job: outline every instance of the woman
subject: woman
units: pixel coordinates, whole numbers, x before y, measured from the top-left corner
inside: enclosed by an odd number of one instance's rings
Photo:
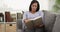
[[[29,11],[24,13],[23,17],[23,21],[24,23],[28,23],[30,20],[28,19],[33,19],[39,16],[42,16],[43,19],[43,12],[38,10],[40,9],[40,7],[39,2],[35,0],[36,1],[32,1],[29,8]],[[23,32],[43,32],[43,28],[40,27],[43,27],[43,25],[39,25],[40,28],[39,28],[28,29],[26,25],[25,27],[25,31]]]

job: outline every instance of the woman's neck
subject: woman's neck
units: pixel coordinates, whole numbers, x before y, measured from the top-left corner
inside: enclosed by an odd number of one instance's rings
[[[36,13],[36,11],[31,11],[32,14]]]

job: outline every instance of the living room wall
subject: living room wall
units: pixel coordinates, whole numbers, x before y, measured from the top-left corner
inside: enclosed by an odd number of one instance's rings
[[[58,13],[60,13],[60,0],[50,0],[49,3],[50,3],[49,7],[50,11]]]

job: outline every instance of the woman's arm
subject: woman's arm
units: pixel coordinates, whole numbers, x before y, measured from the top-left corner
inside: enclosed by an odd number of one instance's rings
[[[24,23],[30,22],[29,21],[29,19],[27,17],[27,13],[26,11],[23,15],[23,19]]]
[[[28,19],[25,19],[24,22],[27,23],[31,20]]]

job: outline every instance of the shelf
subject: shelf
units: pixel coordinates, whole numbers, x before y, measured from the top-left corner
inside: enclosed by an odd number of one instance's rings
[[[4,22],[0,22],[0,24],[4,24]]]
[[[0,22],[0,24],[5,24],[3,23],[8,24],[16,24],[16,22]]]
[[[7,24],[16,24],[16,22],[4,22]]]
[[[0,32],[16,32],[16,18],[17,18],[16,13],[13,14],[11,14],[11,12],[10,11],[4,11],[3,15],[5,16],[3,17],[3,21],[1,20],[2,18],[1,18],[2,16],[0,16]],[[5,12],[7,12],[8,16],[6,16]],[[6,21],[6,17],[8,21]],[[9,17],[8,17],[9,16]],[[11,19],[10,19],[11,18]],[[10,21],[11,20],[11,21]]]

